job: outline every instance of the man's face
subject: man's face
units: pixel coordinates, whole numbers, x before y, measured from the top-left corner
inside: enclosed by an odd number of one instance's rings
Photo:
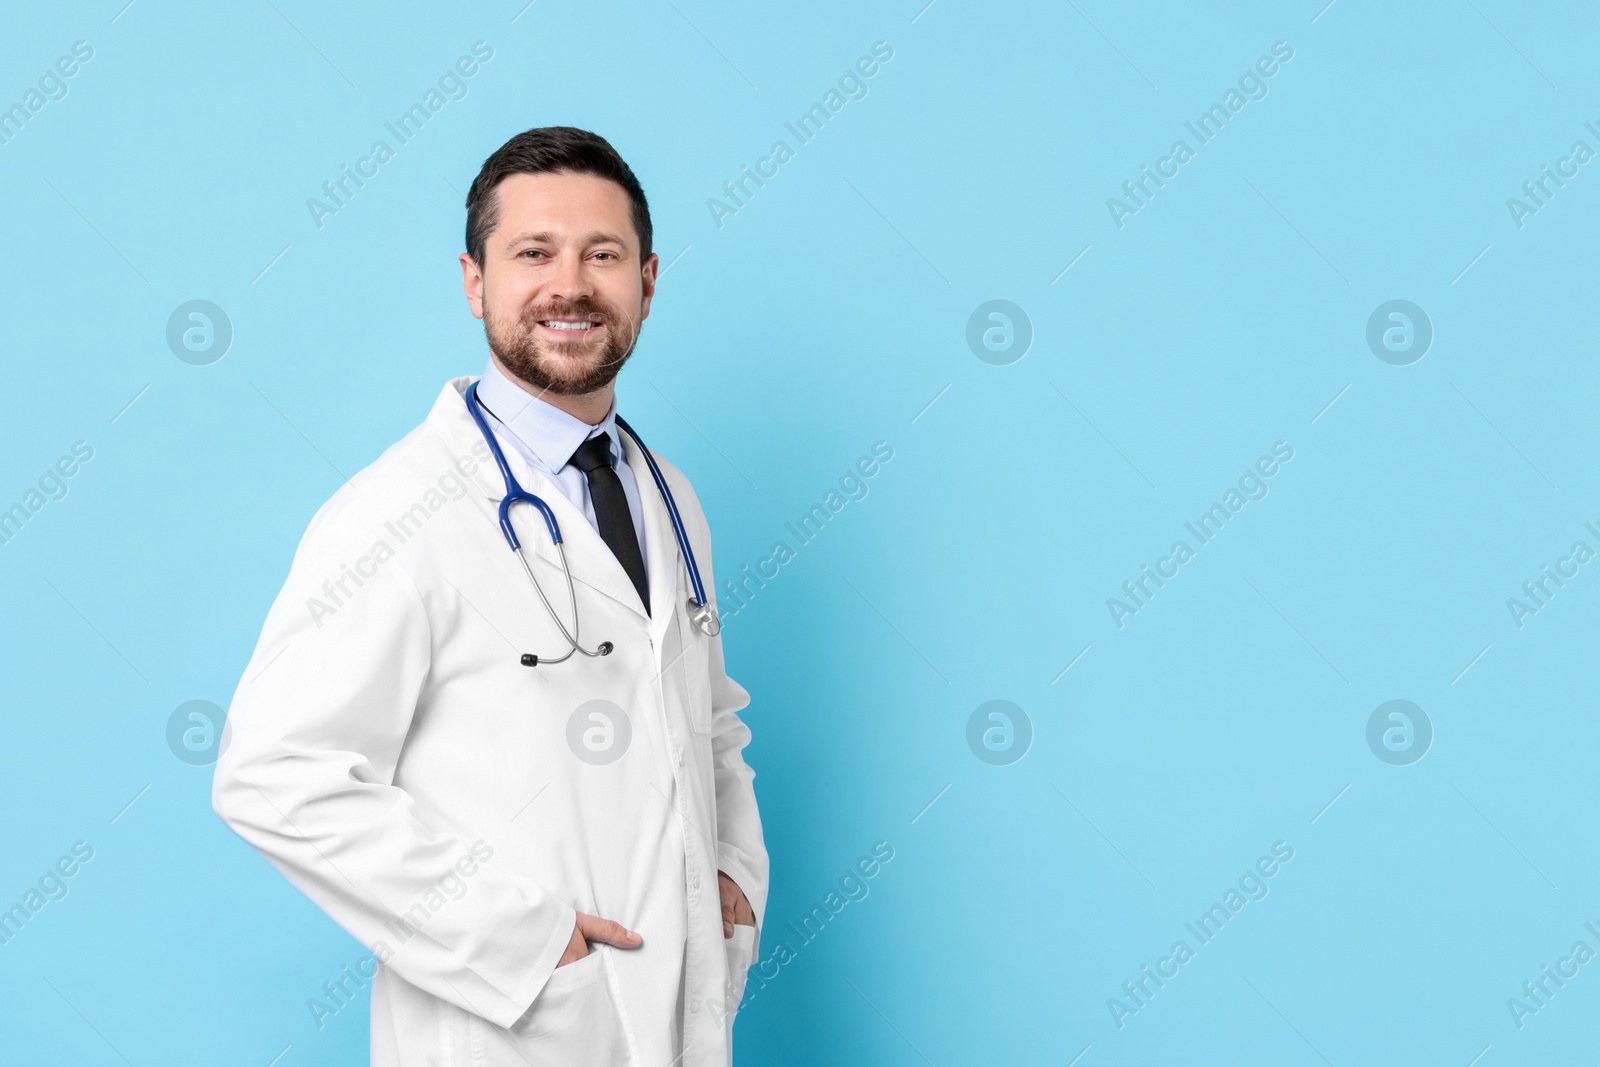
[[[483,319],[490,349],[509,373],[538,390],[569,396],[590,393],[610,385],[634,349],[653,294],[659,257],[653,254],[642,264],[628,196],[617,183],[590,175],[561,172],[511,175],[495,188],[499,209],[498,223],[486,242],[481,271],[468,254],[462,254],[463,282],[474,316]]]

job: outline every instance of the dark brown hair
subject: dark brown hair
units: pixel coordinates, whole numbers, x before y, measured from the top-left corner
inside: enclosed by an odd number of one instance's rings
[[[467,195],[466,246],[475,263],[482,269],[487,238],[498,225],[499,205],[495,190],[498,184],[509,175],[555,172],[586,174],[617,182],[629,196],[632,204],[632,221],[641,245],[641,264],[652,253],[652,227],[645,193],[631,169],[604,137],[575,127],[555,126],[527,130],[510,139],[486,159]]]

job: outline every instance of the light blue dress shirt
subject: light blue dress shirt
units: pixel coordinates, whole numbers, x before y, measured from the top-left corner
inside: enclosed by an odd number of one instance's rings
[[[612,466],[622,485],[648,576],[649,565],[639,489],[630,465],[624,460],[619,431],[615,425],[615,399],[603,420],[594,427],[531,393],[505,375],[492,358],[478,383],[478,395],[488,422],[503,448],[512,447],[535,469],[547,477],[564,496],[584,514],[592,529],[599,530],[585,474],[569,461],[575,450],[592,436],[609,435]]]

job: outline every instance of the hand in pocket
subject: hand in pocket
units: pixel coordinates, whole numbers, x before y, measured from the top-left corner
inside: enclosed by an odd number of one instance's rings
[[[735,925],[755,927],[755,918],[748,900],[735,881],[723,872],[718,871],[718,879],[724,934],[725,938],[732,938]]]
[[[624,949],[638,947],[642,942],[641,936],[628,930],[616,922],[579,912],[567,947],[557,964],[558,968],[583,958],[589,954],[587,942],[592,941],[600,942]]]

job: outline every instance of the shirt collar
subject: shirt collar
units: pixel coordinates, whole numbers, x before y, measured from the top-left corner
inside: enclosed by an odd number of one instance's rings
[[[478,384],[478,395],[493,417],[550,473],[555,474],[565,467],[578,447],[592,436],[602,433],[609,435],[612,466],[622,463],[623,457],[615,426],[615,398],[601,422],[592,426],[528,391],[510,379],[491,358]]]

